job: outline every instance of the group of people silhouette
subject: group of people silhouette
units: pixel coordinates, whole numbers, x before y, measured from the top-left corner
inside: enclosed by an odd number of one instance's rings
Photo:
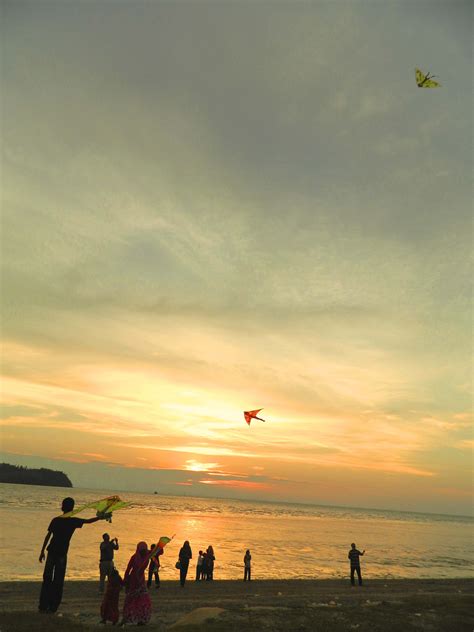
[[[110,538],[109,533],[104,533],[100,545],[99,578],[99,592],[104,595],[101,606],[101,624],[110,621],[115,625],[119,620],[119,598],[121,590],[125,587],[125,597],[121,624],[145,624],[151,619],[152,605],[149,591],[154,581],[156,589],[160,587],[160,557],[163,553],[163,548],[153,543],[150,548],[144,540],[137,544],[136,551],[129,560],[123,579],[114,564],[114,554],[119,548],[118,538]],[[69,497],[62,501],[63,515],[53,519],[48,528],[39,557],[40,562],[44,561],[46,548],[47,552],[39,603],[39,611],[43,613],[55,613],[61,603],[67,563],[67,555],[71,538],[76,529],[88,524],[109,518],[110,514],[88,519],[84,519],[68,515],[74,508],[75,500]],[[214,577],[214,566],[215,558],[213,546],[209,546],[205,551],[200,550],[197,559],[195,581],[212,581]],[[175,566],[180,572],[180,585],[184,588],[191,560],[193,556],[190,543],[186,540],[180,550]],[[358,584],[363,585],[359,558],[366,553],[357,549],[353,542],[348,555],[350,562],[351,584],[355,586],[355,573],[358,577]],[[248,549],[243,557],[244,569],[244,581],[251,581],[251,553]]]

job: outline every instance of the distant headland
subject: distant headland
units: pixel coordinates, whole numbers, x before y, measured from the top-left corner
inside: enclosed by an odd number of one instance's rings
[[[67,475],[60,471],[51,470],[46,468],[34,469],[21,466],[17,466],[5,463],[0,463],[0,483],[24,484],[49,486],[66,487],[72,488],[73,486]]]

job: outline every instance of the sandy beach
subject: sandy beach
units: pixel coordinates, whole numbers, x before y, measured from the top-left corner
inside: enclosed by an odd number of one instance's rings
[[[222,632],[247,631],[341,631],[355,630],[359,632],[423,630],[430,631],[471,632],[474,627],[473,595],[474,580],[370,580],[362,587],[351,587],[349,581],[335,580],[295,580],[287,581],[257,580],[247,583],[240,581],[188,582],[183,590],[176,581],[163,581],[160,590],[152,589],[153,615],[148,629],[156,631],[174,630]],[[96,582],[66,581],[63,602],[57,615],[41,615],[36,612],[40,582],[4,582],[0,584],[0,599],[1,603],[0,628],[2,632],[10,632],[62,630],[76,632],[100,628],[98,613],[101,599]]]

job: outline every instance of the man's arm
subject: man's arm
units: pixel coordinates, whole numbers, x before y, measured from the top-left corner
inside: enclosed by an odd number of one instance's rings
[[[83,520],[83,524],[89,524],[94,523],[100,520],[108,519],[112,514],[110,513],[106,514],[104,514],[93,518],[87,519],[81,519]]]
[[[49,531],[48,531],[44,540],[42,548],[40,554],[39,558],[39,562],[42,563],[45,558],[45,550],[51,536],[51,532]]]
[[[112,543],[114,551],[115,550],[119,550],[119,545],[118,540],[119,539],[115,538],[113,543]]]

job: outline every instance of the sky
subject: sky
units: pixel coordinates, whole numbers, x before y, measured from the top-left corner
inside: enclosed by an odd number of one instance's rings
[[[468,514],[472,506],[472,95],[472,7],[467,1],[368,2],[56,2],[2,1],[2,397],[1,456],[4,461],[35,466],[47,463],[70,474],[75,485],[195,495],[234,497]],[[415,66],[436,75],[443,87],[431,90],[416,87]],[[265,421],[246,425],[242,411],[262,407]]]

